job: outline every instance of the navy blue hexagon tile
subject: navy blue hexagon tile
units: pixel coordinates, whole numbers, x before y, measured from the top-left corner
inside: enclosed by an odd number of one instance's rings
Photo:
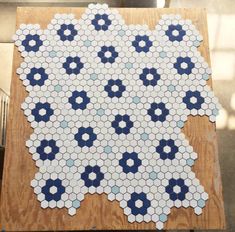
[[[31,183],[42,208],[67,208],[70,215],[75,215],[87,193],[105,193],[110,201],[117,200],[129,222],[155,222],[158,229],[162,229],[172,207],[192,207],[197,215],[201,214],[205,206],[208,195],[192,170],[197,155],[181,131],[189,115],[205,115],[214,123],[220,105],[207,83],[211,72],[209,67],[197,49],[203,39],[190,20],[183,19],[178,15],[162,15],[154,30],[149,30],[146,26],[136,25],[127,25],[117,11],[109,9],[107,5],[91,4],[79,20],[71,14],[56,14],[46,29],[42,30],[39,25],[21,24],[14,37],[15,43],[24,59],[17,71],[28,93],[22,108],[34,131],[26,143],[36,165],[39,169]]]

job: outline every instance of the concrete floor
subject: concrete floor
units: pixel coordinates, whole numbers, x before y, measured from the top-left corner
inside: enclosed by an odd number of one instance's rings
[[[208,26],[213,76],[213,88],[223,107],[217,121],[217,130],[219,145],[219,152],[224,194],[225,209],[227,224],[227,231],[231,232],[235,232],[235,158],[235,143],[233,142],[235,138],[235,42],[235,0],[229,0],[171,0],[170,7],[202,7],[207,8],[208,16]],[[14,32],[15,18],[15,10],[17,5],[33,5],[27,1],[22,1],[24,3],[19,3],[20,1],[13,1],[0,0],[0,42],[11,43],[11,36]],[[13,44],[0,44],[0,54],[3,52],[3,47],[8,46],[7,52],[2,53],[7,60],[7,65],[3,66],[8,68],[8,72],[4,69],[0,68],[0,88],[4,88],[8,93],[10,84],[12,52]],[[137,6],[156,7],[156,1],[152,0],[139,1],[135,0],[128,1],[119,0],[115,1],[102,1],[107,2],[112,6]],[[89,0],[84,0],[83,3],[78,3],[79,1],[68,0],[65,6],[86,6]],[[36,3],[36,1],[32,1],[35,6],[47,4],[51,6],[56,5],[65,5],[65,2],[53,0],[48,3]],[[0,55],[1,61],[4,57]],[[100,1],[93,1],[96,2],[102,2]]]

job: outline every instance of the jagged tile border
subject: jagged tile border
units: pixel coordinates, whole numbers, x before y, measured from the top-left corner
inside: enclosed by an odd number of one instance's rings
[[[190,20],[182,19],[180,15],[162,15],[154,30],[150,30],[146,25],[126,25],[118,11],[109,9],[107,5],[91,4],[79,20],[71,14],[56,14],[44,31],[39,25],[21,24],[14,37],[15,43],[24,59],[17,71],[29,94],[22,106],[24,113],[34,130],[26,144],[36,165],[39,169],[31,183],[42,208],[66,207],[70,216],[75,215],[86,193],[105,193],[110,201],[117,200],[129,222],[155,222],[158,229],[163,228],[172,207],[193,207],[196,214],[201,214],[208,196],[191,168],[198,157],[181,131],[189,115],[206,115],[213,123],[218,112],[219,103],[207,83],[211,71],[206,62],[197,49],[203,39]]]

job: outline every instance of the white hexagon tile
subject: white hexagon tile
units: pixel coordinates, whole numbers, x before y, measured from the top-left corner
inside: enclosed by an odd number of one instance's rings
[[[203,39],[190,20],[183,19],[178,15],[162,15],[154,30],[150,30],[146,25],[126,25],[120,14],[114,9],[109,9],[107,5],[91,4],[79,20],[73,14],[56,14],[45,30],[40,29],[40,25],[22,24],[14,36],[15,43],[24,59],[17,71],[29,94],[22,106],[24,113],[34,130],[26,144],[36,165],[39,169],[31,183],[42,208],[66,207],[71,216],[75,215],[87,193],[105,193],[110,201],[117,200],[129,222],[155,222],[158,229],[163,228],[172,207],[192,207],[197,215],[201,214],[206,202],[208,195],[191,169],[197,157],[181,130],[189,115],[206,115],[213,123],[218,112],[219,103],[207,83],[211,71],[206,62],[197,49]]]

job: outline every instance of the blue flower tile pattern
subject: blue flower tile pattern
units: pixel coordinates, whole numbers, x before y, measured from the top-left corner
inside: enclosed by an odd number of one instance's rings
[[[109,18],[109,15],[107,14],[96,14],[94,17],[93,21],[92,19],[92,24],[95,28],[95,30],[100,31],[100,30],[107,31],[112,22],[111,21]]]
[[[136,52],[140,53],[142,52],[147,53],[152,46],[152,42],[147,35],[142,35],[144,36],[138,35],[134,38],[136,39],[132,42],[132,44],[135,48]]]
[[[183,40],[183,38],[186,34],[185,30],[183,30],[181,25],[179,24],[175,25],[170,25],[168,26],[168,30],[166,31],[166,35],[168,36],[170,41],[175,42],[173,41],[177,41],[179,42]]]
[[[25,36],[27,37],[22,41],[22,44],[27,52],[37,52],[42,44],[43,44],[43,42],[40,38],[40,36],[36,34],[34,35],[29,34]]]
[[[192,91],[190,90],[186,92],[186,96],[183,98],[183,102],[186,104],[187,108],[191,110],[194,109],[200,110],[203,103],[204,103],[204,99],[201,95],[199,91]]]
[[[170,199],[173,201],[179,200],[182,201],[185,199],[185,195],[188,193],[189,189],[187,185],[185,185],[184,180],[182,178],[176,179],[173,178],[169,180],[169,184],[166,188],[166,192],[170,195]]]
[[[49,202],[53,200],[55,201],[59,201],[61,199],[61,195],[65,192],[65,188],[62,184],[62,181],[59,179],[51,180],[53,179],[48,179],[46,182],[45,186],[42,187],[42,192],[45,196],[45,200]]]
[[[121,115],[119,114],[115,116],[115,120],[111,124],[113,128],[114,128],[116,133],[120,135],[121,133],[126,134],[130,133],[131,128],[133,127],[133,123],[130,119],[130,116],[126,114],[125,115]]]
[[[108,83],[104,88],[110,98],[116,97],[120,98],[122,95],[122,94],[126,89],[126,88],[123,84],[121,80],[117,79],[117,80],[110,79],[108,82]],[[117,89],[114,89],[115,88]]]
[[[17,70],[20,79],[28,92],[27,96],[21,106],[31,126],[34,130],[26,144],[38,169],[31,184],[42,208],[66,208],[71,216],[75,215],[87,194],[105,193],[110,201],[116,200],[120,205],[129,222],[154,222],[159,230],[163,228],[173,207],[193,207],[195,214],[200,215],[207,204],[208,196],[192,169],[197,160],[197,154],[190,145],[182,130],[189,115],[207,116],[214,123],[220,106],[207,82],[212,72],[197,49],[203,38],[190,21],[178,15],[163,15],[152,31],[147,26],[135,25],[126,25],[121,15],[115,10],[111,9],[105,4],[90,4],[79,20],[73,14],[56,14],[45,30],[40,28],[40,25],[22,24],[13,38],[24,59]]]
[[[168,159],[172,160],[175,159],[175,155],[178,151],[178,147],[175,144],[174,140],[171,139],[167,140],[163,139],[161,140],[160,141],[159,147],[158,145],[156,148],[156,152],[160,154],[160,158],[164,160]]]
[[[31,86],[36,86],[34,85],[43,86],[45,81],[48,79],[48,75],[46,73],[44,68],[40,67],[41,68],[34,68],[36,67],[32,68],[30,72],[27,76],[27,78],[29,81]]]
[[[163,102],[158,103],[154,102],[155,103],[152,103],[150,107],[147,112],[148,112],[148,115],[150,115],[152,121],[157,122],[157,121],[164,122],[166,119],[167,115],[169,115],[169,110],[168,110]]]
[[[78,33],[73,24],[67,24],[69,25],[63,24],[59,27],[61,28],[57,31],[57,34],[61,37],[59,38],[63,41],[69,40],[67,41],[73,41],[75,36],[78,34],[76,33]]]
[[[100,58],[101,62],[105,64],[106,63],[111,63],[111,64],[115,62],[115,60],[118,56],[118,54],[115,50],[115,47],[113,46],[102,46],[99,52],[98,53],[98,57]]]
[[[77,134],[75,134],[75,138],[78,144],[78,146],[83,147],[85,146],[90,147],[92,146],[94,141],[97,139],[97,135],[93,132],[93,128],[89,127],[85,128],[86,127],[80,127]]]
[[[145,215],[147,214],[147,211],[150,206],[151,205],[149,200],[147,198],[146,194],[144,192],[138,193],[135,192],[131,194],[131,198],[127,203],[128,207],[131,209],[131,213],[136,216],[139,214],[144,216]]]
[[[147,86],[151,85],[153,86],[157,85],[158,80],[160,79],[160,75],[158,74],[156,69],[154,68],[144,68],[142,74],[140,75],[140,79],[142,80],[144,85]]]
[[[188,75],[192,73],[192,70],[195,66],[196,65],[192,62],[190,57],[178,57],[176,63],[174,64],[174,68],[177,69],[178,74],[183,75],[181,74],[186,74]]]
[[[87,105],[90,101],[90,98],[88,97],[86,92],[84,91],[75,91],[71,94],[73,95],[69,98],[69,103],[71,104],[73,109],[75,110],[79,109],[83,110],[86,109]]]
[[[32,111],[32,115],[34,116],[34,120],[37,122],[42,122],[40,121],[48,122],[50,119],[51,115],[53,115],[53,111],[54,112],[49,103],[45,102],[46,103],[37,102],[39,103],[36,103],[35,107]]]
[[[51,160],[51,161],[55,159],[56,154],[59,152],[59,148],[56,144],[56,141],[52,139],[51,140],[47,140],[45,139],[40,142],[40,146],[38,146],[36,150],[39,155],[40,155],[40,159],[43,160]]]
[[[82,180],[85,182],[85,186],[87,187],[91,187],[92,186],[96,187],[100,186],[100,182],[104,179],[104,175],[101,171],[99,166],[96,165],[92,167],[93,166],[87,165],[89,166],[86,166],[85,170],[81,175]]]
[[[66,62],[64,64],[63,62],[63,67],[66,71],[66,73],[70,75],[71,74],[77,74],[75,75],[79,74],[84,65],[81,61],[79,57],[78,56],[74,57],[73,57],[70,56],[66,58]]]
[[[137,173],[140,165],[141,165],[141,161],[138,157],[138,154],[135,152],[130,153],[126,152],[122,154],[124,155],[123,156],[122,158],[119,162],[119,165],[123,168],[123,172],[127,173],[131,172],[132,173]]]

